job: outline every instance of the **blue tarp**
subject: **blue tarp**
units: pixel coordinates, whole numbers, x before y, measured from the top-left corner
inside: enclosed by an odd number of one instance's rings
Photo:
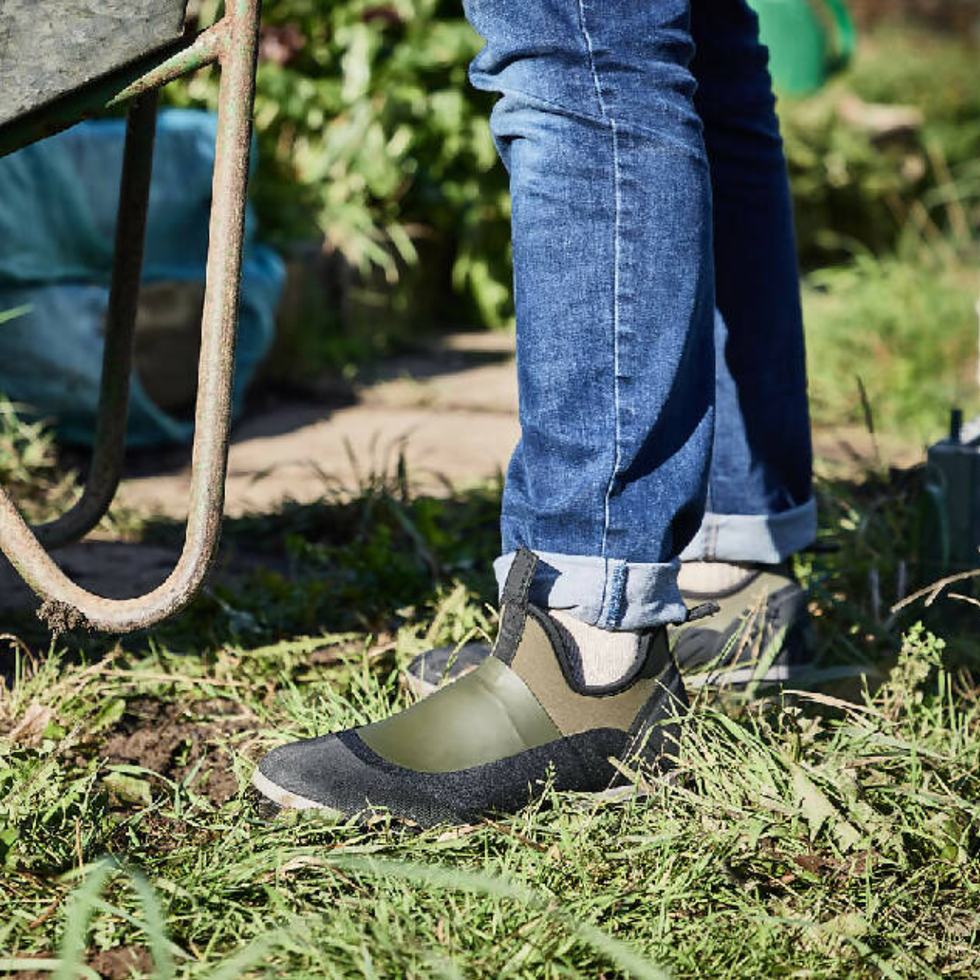
[[[63,440],[90,445],[94,432],[125,125],[122,119],[88,122],[0,159],[0,311],[28,305],[31,311],[0,324],[0,390],[15,402],[25,403],[40,415],[55,420]],[[148,218],[143,281],[204,282],[217,119],[209,113],[172,109],[159,114]],[[270,248],[254,242],[254,220],[248,215],[235,374],[235,411],[239,408],[245,388],[273,339],[275,310],[284,282],[284,263]],[[128,445],[149,446],[189,440],[192,426],[168,415],[153,404],[134,376],[128,427]]]

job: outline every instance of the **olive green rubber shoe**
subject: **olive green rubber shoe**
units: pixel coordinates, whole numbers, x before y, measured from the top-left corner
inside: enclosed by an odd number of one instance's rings
[[[694,624],[686,624],[676,629],[672,644],[673,651],[688,687],[736,687],[754,683],[785,683],[813,668],[814,645],[807,607],[807,594],[796,580],[787,563],[779,566],[758,566],[748,570],[744,579],[736,586],[723,592],[705,593],[683,592],[686,603],[713,601],[718,607],[717,613]]]
[[[378,808],[422,825],[472,822],[487,814],[514,812],[532,800],[549,780],[554,789],[598,793],[633,785],[630,773],[648,776],[669,771],[675,759],[679,737],[678,718],[688,706],[683,684],[671,656],[663,627],[642,634],[636,666],[624,680],[607,688],[582,688],[576,683],[561,636],[547,613],[528,603],[527,592],[537,558],[521,548],[505,584],[499,636],[493,650],[476,669],[404,711],[378,723],[281,746],[262,758],[252,780],[255,788],[281,807],[326,809],[348,817]]]
[[[768,684],[789,681],[812,668],[814,655],[806,594],[786,565],[755,567],[735,588],[716,593],[681,591],[685,602],[691,607],[710,602],[719,607],[711,616],[670,629],[670,640],[677,664],[688,688],[742,686],[756,681]],[[479,642],[469,642],[459,647],[449,646],[438,647],[416,656],[402,675],[405,687],[421,699],[428,696],[445,684],[477,668],[491,654],[488,646]]]

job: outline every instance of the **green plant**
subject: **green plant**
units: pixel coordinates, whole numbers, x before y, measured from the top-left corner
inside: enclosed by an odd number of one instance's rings
[[[53,432],[43,420],[32,420],[30,411],[23,406],[15,405],[0,392],[0,485],[15,498],[30,519],[37,520],[51,516],[71,498],[75,487],[74,474],[64,474],[58,466],[56,445]]]
[[[893,249],[914,225],[930,238],[952,234],[961,247],[969,247],[980,216],[980,176],[976,137],[980,121],[980,85],[974,48],[968,41],[906,27],[882,28],[864,39],[852,67],[815,97],[780,102],[780,119],[792,185],[801,258],[810,267],[869,250],[880,255]]]
[[[865,412],[871,411],[875,428],[919,446],[942,435],[952,407],[963,407],[969,414],[980,408],[977,390],[976,281],[975,263],[952,255],[918,249],[904,258],[860,255],[847,265],[833,266],[810,274],[805,281],[804,302],[810,372],[811,409],[815,425],[866,425]]]
[[[326,248],[339,250],[365,279],[377,267],[390,284],[433,241],[448,249],[453,285],[472,300],[481,321],[497,327],[509,318],[507,176],[497,162],[487,123],[492,98],[466,84],[466,67],[481,45],[456,4],[443,0],[396,0],[383,6],[368,0],[323,3],[316,0],[269,0],[263,7],[264,57],[258,73],[256,123],[260,152],[254,199],[267,234],[276,242],[323,234]],[[216,107],[216,79],[204,72],[173,88],[170,98],[178,104]],[[203,4],[202,21],[214,19],[217,3]]]

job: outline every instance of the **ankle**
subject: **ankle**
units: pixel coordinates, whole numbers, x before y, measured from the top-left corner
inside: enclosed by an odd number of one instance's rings
[[[625,679],[634,669],[640,653],[640,634],[632,631],[611,631],[585,623],[562,610],[548,610],[548,614],[555,624],[567,653],[577,683],[584,688],[603,688],[610,687]]]
[[[678,577],[678,587],[684,593],[709,596],[724,592],[735,591],[747,585],[759,572],[758,564],[747,562],[698,561],[682,562]]]

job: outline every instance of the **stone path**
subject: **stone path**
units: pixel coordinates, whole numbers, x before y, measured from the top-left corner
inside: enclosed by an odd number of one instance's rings
[[[393,472],[402,446],[411,483],[425,492],[444,492],[445,480],[455,484],[491,478],[505,467],[518,437],[516,378],[510,337],[492,334],[451,335],[427,354],[395,359],[382,366],[382,379],[358,390],[358,404],[333,410],[306,403],[283,404],[260,416],[244,420],[236,429],[229,457],[226,512],[232,516],[269,510],[287,498],[306,503],[319,498],[328,484],[352,488],[372,472]],[[126,480],[121,489],[121,502],[142,512],[151,511],[181,518],[189,487],[189,471],[185,466],[177,473]]]

